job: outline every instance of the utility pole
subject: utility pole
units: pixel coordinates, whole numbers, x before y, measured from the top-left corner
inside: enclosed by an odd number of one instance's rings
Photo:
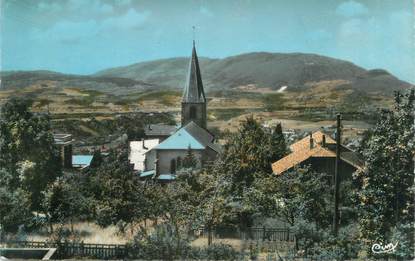
[[[333,233],[336,237],[337,235],[339,223],[339,193],[340,177],[339,172],[340,164],[341,142],[340,144],[341,138],[341,115],[337,113],[337,120],[336,141],[336,159],[335,164],[334,185],[334,206],[333,227]]]

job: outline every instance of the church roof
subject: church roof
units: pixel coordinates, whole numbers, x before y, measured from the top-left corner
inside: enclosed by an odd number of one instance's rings
[[[202,128],[192,121],[180,129],[168,138],[153,148],[156,149],[161,149],[159,150],[169,149],[173,150],[174,149],[184,150],[189,148],[194,149],[204,149],[208,147],[217,152],[219,152],[219,147],[213,143],[214,138],[213,135],[206,130]]]
[[[196,139],[184,128],[181,128],[176,132],[161,143],[156,146],[155,149],[187,149],[189,146],[193,149],[202,149],[206,148]]]
[[[190,62],[189,67],[186,84],[183,93],[182,102],[189,103],[202,103],[206,102],[201,75],[198,59],[194,42],[193,43],[192,56]]]

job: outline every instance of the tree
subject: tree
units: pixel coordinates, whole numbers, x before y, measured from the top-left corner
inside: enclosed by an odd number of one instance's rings
[[[51,185],[45,193],[45,199],[43,203],[43,206],[48,216],[51,232],[53,232],[53,228],[52,224],[57,223],[65,223],[69,221],[71,225],[71,232],[74,232],[73,224],[75,219],[83,219],[87,217],[91,208],[91,202],[82,192],[80,188],[82,184],[78,184],[78,180],[75,176],[79,173],[69,174],[69,172],[66,176],[58,179]]]
[[[33,216],[30,210],[30,203],[29,196],[26,192],[19,188],[15,189],[11,189],[7,184],[8,180],[11,176],[7,171],[0,169],[0,236],[3,231],[6,232],[15,232],[22,226],[29,224],[33,217]]]
[[[100,150],[99,149],[94,151],[92,160],[89,167],[91,168],[95,168],[99,167],[102,163],[103,162],[103,158]]]
[[[357,192],[361,236],[370,243],[369,248],[375,243],[390,243],[394,230],[408,225],[412,227],[409,238],[410,242],[399,242],[412,246],[408,249],[406,258],[413,258],[413,236],[414,190],[414,164],[413,160],[415,148],[414,137],[414,102],[415,98],[414,89],[404,95],[395,93],[395,105],[393,110],[383,110],[381,116],[366,143],[363,150],[363,157],[366,163],[365,168],[354,176],[360,188]]]
[[[269,153],[270,157],[269,161],[273,163],[274,162],[279,160],[288,154],[289,150],[286,144],[285,138],[282,129],[281,123],[278,123],[274,129],[273,130],[270,136],[269,147]]]
[[[328,227],[331,223],[331,216],[330,212],[331,198],[329,182],[329,177],[323,173],[317,173],[312,171],[308,168],[297,168],[277,176],[273,175],[259,179],[255,184],[255,192],[253,201],[257,202],[258,207],[262,215],[269,217],[279,217],[292,226],[299,220],[304,220],[311,223],[315,223],[319,227]]]
[[[261,179],[269,175],[272,171],[271,166],[272,160],[269,155],[270,144],[271,140],[269,131],[265,130],[260,124],[251,117],[249,117],[242,124],[238,132],[234,134],[230,134],[221,154],[218,157],[212,169],[213,175],[220,177],[224,177],[227,185],[223,190],[224,196],[229,204],[233,206],[234,211],[238,212],[239,222],[242,228],[251,226],[252,222],[252,215],[258,210],[254,202],[250,201],[247,197],[251,192],[253,184],[257,178]]]
[[[10,183],[11,189],[21,188],[30,194],[31,210],[40,210],[42,198],[42,192],[60,173],[60,160],[58,151],[54,144],[53,136],[51,131],[50,120],[47,115],[33,114],[29,109],[32,103],[31,101],[22,99],[12,98],[1,107],[0,114],[0,166],[6,170],[12,175],[12,179]]]
[[[144,193],[144,184],[139,180],[139,176],[134,172],[128,160],[128,150],[125,143],[122,147],[112,150],[106,160],[94,171],[90,173],[91,177],[90,186],[97,204],[96,209],[96,218],[99,225],[105,227],[111,225],[117,225],[121,232],[126,232],[128,226],[133,233],[134,228],[148,217],[147,211],[149,211],[149,203]]]
[[[187,168],[195,168],[197,165],[197,160],[190,146],[189,146],[187,150],[186,155],[181,163],[182,166],[180,167]]]

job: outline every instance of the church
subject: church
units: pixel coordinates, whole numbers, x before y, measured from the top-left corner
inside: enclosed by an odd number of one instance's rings
[[[141,141],[135,141],[130,143],[130,162],[134,165],[134,169],[139,172],[141,178],[155,178],[163,181],[167,181],[175,179],[175,174],[179,169],[183,160],[189,151],[191,151],[196,160],[196,168],[201,168],[213,162],[220,150],[220,146],[215,143],[214,135],[207,130],[207,102],[204,90],[199,63],[194,41],[193,42],[193,47],[181,103],[181,126],[174,131],[170,128],[164,125],[153,125],[145,128],[146,133],[148,138],[154,137],[154,138]]]

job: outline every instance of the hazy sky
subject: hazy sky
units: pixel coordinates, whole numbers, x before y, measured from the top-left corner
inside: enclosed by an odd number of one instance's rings
[[[189,56],[191,51],[192,26],[196,26],[196,41],[199,56],[222,57],[253,51],[315,53],[348,60],[366,68],[384,68],[404,80],[415,82],[415,35],[414,8],[412,0],[250,0],[213,0],[207,1],[197,0],[146,0],[1,0],[1,70],[20,70],[47,69],[66,73],[89,74],[105,68],[129,64],[147,60],[180,56]]]

